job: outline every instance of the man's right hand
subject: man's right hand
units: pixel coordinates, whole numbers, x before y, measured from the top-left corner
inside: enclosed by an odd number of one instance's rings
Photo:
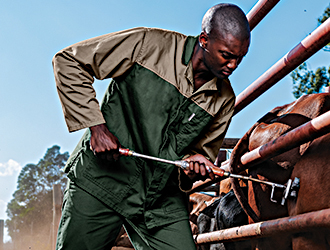
[[[102,124],[91,127],[90,128],[91,132],[90,147],[96,156],[102,160],[118,160],[120,155],[119,152],[120,144],[118,138],[116,137],[110,132],[105,124]]]

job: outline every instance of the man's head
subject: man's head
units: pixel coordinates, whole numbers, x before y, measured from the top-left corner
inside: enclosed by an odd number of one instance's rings
[[[238,6],[231,4],[218,4],[209,9],[204,16],[202,23],[202,31],[200,35],[199,42],[200,47],[203,49],[203,58],[204,66],[214,75],[219,78],[227,78],[237,67],[248,50],[250,42],[250,30],[248,21],[243,11]]]
[[[236,38],[242,40],[250,39],[250,29],[248,21],[244,13],[238,6],[231,4],[218,4],[209,9],[204,16],[202,22],[202,32],[204,32],[209,36],[217,36],[224,37],[228,34],[230,34]]]

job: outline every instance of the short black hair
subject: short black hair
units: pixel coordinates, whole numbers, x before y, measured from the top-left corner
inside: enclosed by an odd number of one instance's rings
[[[241,40],[250,39],[250,27],[247,19],[245,14],[237,5],[225,3],[221,3],[223,4],[218,4],[210,8],[206,13],[203,18],[202,23],[202,31],[209,35],[214,31],[217,31],[218,34],[225,36],[226,34],[230,34],[237,38]]]

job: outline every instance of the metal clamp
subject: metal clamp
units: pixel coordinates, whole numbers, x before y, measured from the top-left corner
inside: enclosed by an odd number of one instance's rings
[[[278,201],[274,200],[274,195],[275,187],[285,188],[282,199],[281,204],[282,205],[284,205],[286,200],[289,198],[287,197],[297,197],[297,195],[300,185],[300,179],[296,177],[295,178],[293,181],[290,178],[288,181],[286,184],[287,185],[283,185],[279,186],[274,183],[272,186],[272,188],[270,200],[275,203]]]

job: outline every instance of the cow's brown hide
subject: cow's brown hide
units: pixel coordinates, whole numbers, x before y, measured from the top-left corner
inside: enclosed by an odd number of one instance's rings
[[[293,200],[289,201],[287,206],[281,206],[280,202],[283,190],[279,190],[275,193],[275,197],[278,203],[274,203],[270,201],[271,187],[261,184],[249,182],[248,187],[248,200],[243,194],[239,188],[237,180],[232,179],[233,188],[238,199],[244,209],[250,217],[249,223],[267,220],[321,209],[330,207],[329,199],[327,197],[330,191],[330,185],[327,180],[330,169],[327,158],[330,157],[330,149],[329,144],[330,140],[327,135],[324,137],[305,144],[264,162],[249,168],[248,172],[250,176],[264,180],[285,184],[289,178],[293,179],[295,177],[300,178],[301,186],[299,191],[297,201]],[[241,156],[245,153],[263,145],[268,142],[322,114],[330,109],[330,94],[323,93],[303,96],[294,102],[274,109],[261,118],[257,123],[253,125],[237,144],[232,153],[230,161],[230,172],[237,173],[244,169],[240,161]],[[273,239],[272,241],[266,240],[256,241],[258,249],[329,249],[327,248],[304,248],[303,245],[309,246],[312,241],[313,237],[308,237],[304,244],[302,240],[307,238],[300,234],[295,239],[291,247],[291,240],[283,236],[279,237],[280,241]],[[322,237],[323,247],[326,241],[330,240],[326,237]],[[321,242],[319,235],[317,237],[316,241]]]

